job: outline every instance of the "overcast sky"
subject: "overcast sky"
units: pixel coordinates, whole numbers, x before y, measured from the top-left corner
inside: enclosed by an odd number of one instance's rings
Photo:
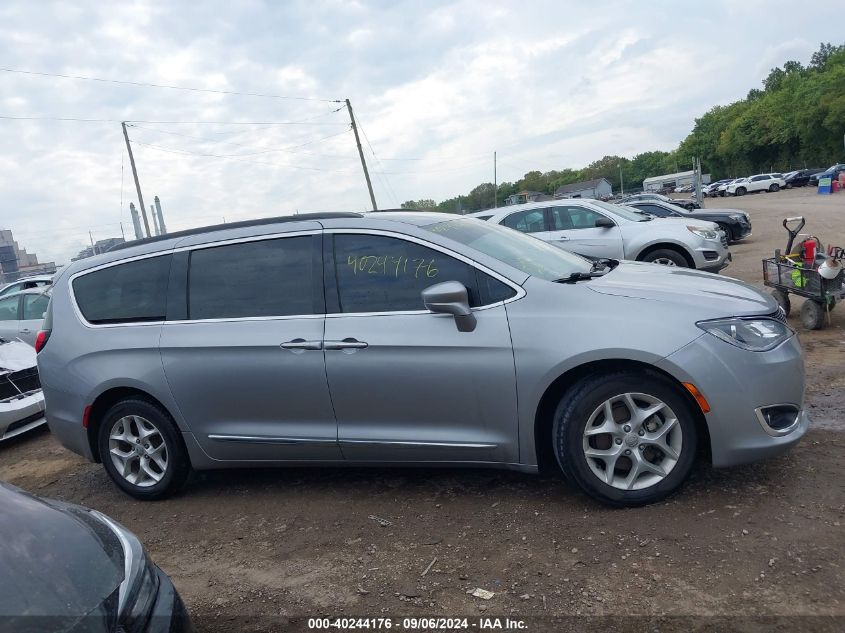
[[[364,210],[370,204],[345,110],[329,100],[349,98],[366,135],[364,143],[380,207],[395,207],[407,199],[452,197],[493,178],[492,152],[499,151],[499,182],[517,180],[527,171],[580,167],[607,154],[633,155],[642,151],[674,149],[690,130],[694,120],[712,106],[741,98],[775,66],[793,58],[806,63],[821,41],[841,42],[842,26],[794,3],[773,1],[638,2],[359,2],[311,0],[291,2],[248,0],[209,2],[42,2],[5,0],[0,6],[0,65],[10,69],[328,100],[276,99],[152,88],[0,72],[0,116],[107,119],[99,122],[0,119],[0,228],[12,228],[20,244],[44,260],[64,263],[88,243],[88,230],[98,239],[132,232],[128,204],[137,200],[119,120],[138,121],[129,129],[146,204],[160,196],[169,230],[232,220],[316,210]],[[294,125],[227,125],[220,122],[299,122]]]

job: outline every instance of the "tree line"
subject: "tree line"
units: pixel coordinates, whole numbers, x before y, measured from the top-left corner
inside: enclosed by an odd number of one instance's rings
[[[845,45],[821,44],[807,66],[793,60],[773,69],[762,83],[763,87],[751,89],[745,98],[725,106],[715,106],[695,121],[692,131],[673,151],[647,151],[630,158],[608,155],[580,169],[529,171],[518,181],[500,183],[496,192],[497,205],[502,206],[507,197],[524,189],[551,194],[561,185],[605,177],[617,191],[620,186],[620,171],[626,190],[641,188],[644,178],[692,169],[693,157],[699,157],[703,172],[711,174],[713,180],[772,171],[781,172],[808,167],[824,167],[843,160],[843,136],[845,132]],[[469,212],[493,207],[494,183],[487,182],[478,185],[468,193],[439,202],[430,199],[410,200],[403,203],[402,208],[428,209],[445,212]]]

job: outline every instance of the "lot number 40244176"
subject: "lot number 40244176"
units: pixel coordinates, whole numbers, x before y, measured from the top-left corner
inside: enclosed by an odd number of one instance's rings
[[[416,278],[424,277],[431,278],[436,277],[439,271],[435,264],[434,258],[430,259],[418,258],[409,260],[409,258],[402,256],[397,257],[368,255],[359,256],[350,254],[346,263],[353,268],[354,274],[362,273],[366,274],[389,275],[396,277],[403,275],[412,275]]]

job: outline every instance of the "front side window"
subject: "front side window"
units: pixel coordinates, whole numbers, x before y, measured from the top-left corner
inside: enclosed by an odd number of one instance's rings
[[[313,237],[307,235],[255,241],[198,249],[191,253],[188,278],[188,319],[240,318],[314,314],[314,294]]]
[[[584,229],[596,227],[595,221],[605,217],[590,209],[578,207],[568,207],[564,209],[569,218],[570,224],[572,229]]]
[[[532,233],[544,231],[546,230],[544,209],[534,209],[513,213],[502,220],[501,224],[508,227],[524,233]]]
[[[39,320],[43,319],[49,303],[49,296],[42,294],[28,294],[23,296],[23,320]]]
[[[171,256],[163,255],[110,266],[78,277],[72,283],[73,291],[78,305],[85,319],[93,324],[164,321],[166,312],[166,298]]]
[[[17,296],[10,297],[0,300],[0,321],[9,321],[18,319],[18,304],[19,300]]]
[[[441,282],[458,281],[467,288],[471,307],[475,307],[501,301],[515,294],[512,288],[470,265],[442,252],[416,243],[393,237],[363,234],[335,234],[333,240],[333,264],[337,288],[339,312],[348,313],[410,311],[425,310],[421,294],[424,289]]]

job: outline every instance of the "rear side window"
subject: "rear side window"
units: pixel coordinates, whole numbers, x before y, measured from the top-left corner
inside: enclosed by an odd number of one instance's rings
[[[413,242],[391,237],[360,234],[336,234],[333,254],[340,312],[348,313],[409,311],[425,310],[421,294],[424,289],[443,281],[458,281],[467,288],[471,307],[475,307],[504,300],[516,294],[513,289],[470,265],[439,251]]]
[[[546,231],[545,212],[542,208],[533,210],[528,210],[514,213],[504,218],[501,222],[504,226],[517,230],[524,233],[530,233]]]
[[[195,250],[191,253],[188,283],[188,319],[238,318],[314,314],[314,260],[313,237],[308,235],[240,243]]]
[[[83,275],[75,279],[72,284],[76,301],[85,319],[93,324],[163,321],[165,319],[166,295],[171,258],[169,254],[115,265]]]

